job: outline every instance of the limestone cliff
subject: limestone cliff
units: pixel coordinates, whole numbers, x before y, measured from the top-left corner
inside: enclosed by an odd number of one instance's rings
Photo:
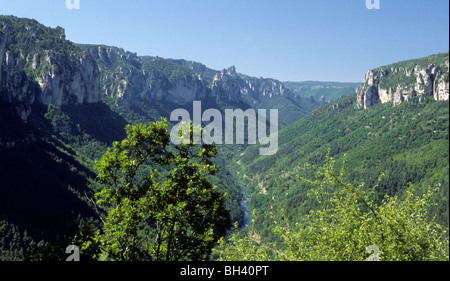
[[[241,80],[237,75],[236,70],[234,66],[230,67],[219,72],[216,74],[213,80],[211,89],[214,97],[218,99],[223,100],[229,102],[233,102],[241,100]]]
[[[241,92],[243,94],[248,94],[254,96],[260,96],[272,98],[272,97],[279,96],[289,97],[293,94],[289,88],[287,88],[285,84],[277,80],[269,78],[246,78],[242,87]]]
[[[8,104],[15,108],[20,117],[25,121],[31,112],[31,105],[36,101],[47,105],[52,104],[58,106],[66,104],[73,104],[94,103],[98,102],[100,93],[98,68],[92,57],[78,48],[72,43],[65,40],[64,29],[58,27],[53,29],[44,26],[33,20],[23,19],[12,17],[0,16],[0,65],[0,102]]]
[[[289,97],[292,93],[283,83],[277,80],[268,78],[256,78],[238,75],[234,66],[225,69],[215,75],[212,85],[212,89],[213,95],[219,99],[225,100],[229,102],[240,101],[243,95],[249,95],[253,97],[267,97],[282,96]]]
[[[196,99],[202,99],[206,97],[207,93],[207,89],[201,76],[193,71],[189,71],[181,66],[167,60],[156,57],[139,57],[135,54],[116,47],[112,47],[100,45],[80,45],[81,48],[89,52],[97,62],[100,68],[102,92],[117,99],[117,103],[122,106],[130,106],[139,99],[150,102],[159,101],[169,102],[181,105],[190,103]]]
[[[430,56],[425,58],[407,61],[386,66],[371,70],[365,75],[364,82],[357,91],[358,106],[367,109],[375,103],[379,101],[383,103],[392,102],[394,106],[406,101],[410,101],[416,99],[420,102],[424,101],[427,96],[431,97],[435,100],[449,100],[449,53]]]
[[[216,99],[231,103],[242,101],[243,95],[271,97],[279,95],[289,96],[290,91],[283,83],[274,79],[255,78],[237,74],[235,66],[219,71],[210,69],[200,63],[154,57],[140,57],[136,54],[124,50],[120,48],[100,45],[79,45],[80,48],[88,52],[96,61],[99,66],[101,74],[101,85],[103,93],[116,99],[117,105],[129,107],[138,101],[156,102],[168,102],[180,105],[186,105],[191,103],[195,100],[203,100],[207,98]]]
[[[77,55],[73,57],[73,62],[69,65],[62,64],[61,61],[64,61],[59,54],[49,51],[47,51],[43,59],[48,66],[47,71],[34,78],[39,84],[41,91],[37,96],[37,100],[47,105],[51,104],[59,106],[66,104],[73,104],[94,103],[98,102],[100,93],[99,80],[99,73],[97,65],[92,58],[86,54]]]

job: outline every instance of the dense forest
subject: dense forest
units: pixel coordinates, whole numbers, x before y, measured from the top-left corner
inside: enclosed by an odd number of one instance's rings
[[[378,201],[385,195],[400,195],[410,182],[420,190],[424,190],[429,186],[441,185],[440,194],[433,199],[437,206],[432,209],[432,214],[437,216],[440,223],[448,226],[448,126],[449,122],[448,102],[404,103],[395,107],[390,104],[378,104],[369,110],[357,109],[354,94],[340,99],[333,103],[322,107],[280,132],[280,147],[276,157],[258,157],[256,147],[248,148],[243,155],[238,157],[239,165],[234,166],[248,186],[248,193],[253,195],[249,203],[252,209],[256,209],[258,214],[255,226],[261,236],[271,240],[273,235],[267,225],[271,220],[266,210],[286,210],[286,217],[293,219],[304,215],[315,205],[306,196],[309,185],[297,180],[296,175],[306,176],[311,175],[305,168],[303,164],[320,165],[324,162],[328,148],[332,157],[340,158],[347,154],[347,179],[355,185],[362,181],[371,187],[376,183],[380,174],[384,173],[386,177],[377,185]]]
[[[0,166],[2,171],[0,195],[1,200],[0,213],[4,224],[2,240],[2,260],[21,259],[27,256],[27,246],[23,245],[22,239],[36,241],[35,245],[41,248],[47,245],[49,241],[64,241],[76,225],[83,224],[86,218],[92,218],[96,224],[101,222],[91,201],[95,193],[103,188],[97,181],[97,172],[94,168],[95,164],[115,141],[123,140],[126,136],[125,126],[129,123],[118,114],[114,112],[104,103],[97,104],[65,106],[61,107],[37,105],[33,107],[33,112],[27,124],[23,124],[13,111],[3,119],[7,125],[14,121],[22,125],[23,129],[21,142],[16,138],[0,150],[1,156]],[[242,211],[238,206],[242,198],[241,189],[236,180],[225,167],[226,157],[217,157],[214,161],[222,168],[213,176],[207,176],[212,183],[217,186],[219,192],[227,194],[226,206],[233,221],[242,222]],[[158,171],[162,174],[170,172],[167,167],[161,167]],[[3,130],[7,131],[9,125]],[[229,152],[234,150],[227,148]]]
[[[356,109],[354,94],[319,109],[280,132],[280,149],[275,157],[261,157],[257,155],[257,147],[249,147],[245,150],[232,146],[218,146],[218,153],[224,153],[225,157],[217,157],[218,167],[227,167],[221,175],[209,176],[210,182],[220,187],[216,190],[226,194],[228,208],[234,221],[240,221],[242,214],[240,208],[231,207],[242,199],[237,179],[243,183],[251,198],[247,205],[254,210],[254,221],[250,227],[240,231],[240,237],[248,231],[262,243],[268,243],[265,247],[256,247],[261,251],[280,239],[279,232],[273,232],[275,218],[291,224],[308,215],[311,210],[321,206],[307,194],[313,185],[298,178],[313,178],[315,171],[303,164],[320,165],[326,161],[327,155],[340,159],[345,156],[345,179],[354,186],[364,182],[366,186],[376,186],[371,195],[374,204],[381,204],[386,196],[407,197],[408,186],[411,182],[418,195],[426,192],[429,186],[440,186],[429,197],[429,208],[424,220],[436,217],[435,221],[445,227],[448,223],[448,102],[405,103],[395,107],[388,104],[378,104],[369,110]],[[91,200],[102,187],[96,179],[95,165],[115,140],[124,139],[126,121],[103,104],[79,106],[37,106],[33,111],[33,117],[25,127],[33,125],[40,128],[38,137],[47,141],[2,150],[2,171],[11,176],[2,178],[2,205],[4,213],[2,224],[2,258],[6,260],[34,257],[51,259],[56,257],[42,253],[51,252],[52,246],[62,249],[69,239],[79,239],[75,234],[87,224],[84,218],[96,218],[93,225],[102,225]],[[223,244],[219,254],[215,249],[211,258],[244,260],[245,256],[226,256],[235,244]],[[266,253],[257,259],[274,258],[272,253]],[[231,197],[230,186],[236,186],[235,198]],[[158,168],[162,175],[167,175],[170,169]],[[245,241],[237,240],[239,247],[251,247],[239,244]],[[59,241],[58,247],[47,241]],[[255,247],[255,240],[245,242]],[[39,228],[48,231],[38,233]],[[335,166],[342,167],[339,161]],[[21,176],[26,171],[27,177]]]
[[[383,177],[383,173],[374,186],[366,186],[364,182],[354,185],[346,180],[346,157],[339,163],[327,152],[325,164],[320,167],[305,165],[305,169],[311,169],[317,175],[313,180],[299,176],[297,178],[311,187],[306,194],[307,198],[317,204],[315,208],[306,214],[293,219],[286,216],[287,210],[282,209],[280,214],[269,213],[272,220],[272,231],[278,238],[268,242],[264,241],[256,228],[257,224],[252,223],[245,236],[238,232],[233,234],[217,248],[214,254],[217,260],[232,261],[248,260],[257,261],[318,261],[436,261],[449,259],[448,227],[443,227],[430,217],[430,211],[433,207],[432,197],[439,193],[440,186],[430,187],[423,193],[418,191],[411,185],[403,190],[403,196],[393,196],[385,195],[381,201],[377,200],[377,186]]]

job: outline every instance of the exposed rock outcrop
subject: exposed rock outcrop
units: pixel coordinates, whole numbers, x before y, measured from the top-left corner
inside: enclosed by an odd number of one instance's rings
[[[269,78],[259,78],[261,79],[253,78],[248,78],[244,80],[244,84],[241,87],[241,94],[247,94],[251,95],[255,97],[260,96],[267,97],[271,98],[277,96],[283,96],[288,97],[293,94],[290,89],[286,87],[283,83],[277,80]]]
[[[249,95],[253,97],[267,97],[271,98],[275,96],[287,96],[291,95],[291,91],[281,82],[277,80],[268,78],[256,78],[248,77],[242,78],[237,74],[234,66],[223,70],[219,73],[217,73],[213,81],[212,87],[213,95],[219,99],[225,100],[229,102],[233,102],[240,101],[243,95]]]
[[[235,67],[234,66],[223,70],[215,75],[212,85],[212,90],[213,96],[218,99],[223,100],[229,102],[233,102],[240,101],[241,97],[241,79],[238,78]]]
[[[23,120],[26,120],[31,112],[30,105],[34,103],[36,95],[39,91],[37,84],[29,80],[23,71],[18,71],[21,67],[21,66],[6,49],[7,35],[0,36],[0,102],[12,105]]]
[[[426,58],[399,63],[369,71],[365,76],[363,85],[357,91],[358,106],[366,109],[370,107],[375,103],[379,101],[383,103],[392,102],[394,106],[406,101],[410,101],[416,99],[420,102],[424,101],[427,96],[433,97],[436,100],[449,100],[449,61],[448,53],[431,56]]]
[[[98,102],[100,94],[100,75],[97,65],[91,56],[76,47],[70,42],[65,40],[64,29],[58,27],[54,29],[45,27],[35,21],[3,16],[0,19],[0,30],[4,30],[0,35],[0,102],[10,104],[14,107],[21,118],[26,121],[31,112],[30,106],[36,101],[47,105],[52,104],[58,106],[66,104],[75,104],[94,103]],[[34,44],[26,43],[29,37]]]
[[[207,97],[233,103],[241,101],[244,95],[272,97],[279,95],[289,95],[290,91],[283,83],[274,79],[260,79],[237,74],[235,66],[219,71],[215,71],[198,63],[181,60],[165,59],[157,57],[138,57],[135,53],[131,53],[119,48],[100,45],[79,45],[82,49],[86,50],[96,61],[100,68],[102,89],[103,93],[116,99],[118,105],[129,107],[139,100],[150,102],[168,102],[180,105],[186,105],[191,103],[195,100],[203,100]]]
[[[74,56],[70,65],[64,64],[64,59],[58,54],[51,51],[47,51],[43,59],[48,66],[48,70],[35,78],[39,85],[41,90],[37,97],[38,101],[47,105],[52,104],[58,106],[65,104],[75,104],[94,103],[98,102],[100,93],[99,74],[98,68],[94,60],[86,54]]]
[[[0,102],[6,103],[12,106],[23,120],[27,120],[31,112],[31,105],[36,102],[48,105],[56,105],[92,103],[98,102],[102,94],[113,97],[117,105],[128,107],[141,103],[169,102],[178,105],[187,105],[195,100],[216,99],[231,103],[242,102],[244,95],[256,99],[264,97],[284,96],[288,98],[291,92],[283,83],[274,79],[256,78],[238,74],[234,66],[220,71],[213,70],[199,63],[155,57],[140,57],[136,54],[119,48],[101,45],[77,45],[65,39],[64,29],[60,27],[52,28],[45,27],[34,20],[0,16]]]
[[[123,106],[131,106],[138,98],[144,100],[152,102],[157,101],[169,102],[181,105],[190,103],[196,99],[204,99],[207,95],[207,89],[201,76],[192,71],[184,73],[172,77],[162,72],[162,69],[147,66],[144,61],[134,53],[127,52],[120,48],[104,46],[86,45],[81,47],[87,50],[96,60],[100,67],[101,71],[101,81],[103,92],[107,95],[117,98],[117,103]],[[162,65],[167,68],[167,64],[176,64],[160,58],[152,58],[152,65]]]

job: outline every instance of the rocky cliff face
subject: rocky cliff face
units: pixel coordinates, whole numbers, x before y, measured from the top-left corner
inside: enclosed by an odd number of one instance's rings
[[[69,65],[64,65],[64,59],[58,54],[48,50],[40,62],[33,61],[32,69],[36,69],[40,63],[46,63],[48,67],[47,71],[35,77],[35,81],[39,84],[41,90],[36,99],[46,105],[52,104],[58,106],[65,104],[73,104],[94,103],[98,102],[100,93],[99,80],[99,71],[97,66],[93,59],[86,54],[79,55],[73,57],[73,62]]]
[[[165,67],[176,64],[160,58],[152,58],[151,62],[147,62],[139,57],[134,53],[128,52],[122,49],[114,47],[90,45],[80,46],[86,50],[96,59],[101,71],[101,83],[103,92],[107,95],[116,98],[119,105],[126,106],[130,106],[135,102],[137,98],[151,102],[158,101],[170,102],[181,105],[190,103],[196,99],[204,99],[207,95],[207,89],[201,76],[196,73],[187,71],[179,75],[172,76],[164,73],[163,69],[154,66],[161,64]]]
[[[9,104],[14,107],[21,118],[25,121],[31,112],[30,106],[36,101],[47,105],[52,104],[58,106],[69,104],[95,103],[99,101],[100,90],[99,69],[91,56],[77,48],[70,42],[65,40],[64,29],[59,27],[54,29],[45,27],[32,20],[1,16],[0,21],[0,30],[3,30],[0,37],[0,102]]]
[[[449,58],[448,53],[431,56],[421,59],[399,63],[369,71],[365,76],[363,85],[357,91],[358,106],[367,109],[375,103],[379,101],[383,103],[392,102],[394,106],[406,101],[410,101],[416,99],[420,102],[424,101],[427,96],[433,97],[436,100],[449,100]]]
[[[261,79],[253,78],[248,78],[244,80],[244,84],[241,90],[241,93],[251,95],[255,97],[258,96],[268,97],[270,98],[275,96],[279,96],[290,97],[292,94],[291,90],[288,88],[281,82],[277,80],[269,78],[259,78]]]
[[[207,98],[211,98],[233,103],[241,101],[244,95],[272,97],[278,95],[289,95],[290,91],[279,81],[272,79],[261,79],[237,75],[235,66],[219,71],[215,71],[198,63],[179,60],[165,59],[157,57],[138,57],[135,53],[131,53],[119,48],[97,45],[79,45],[82,49],[86,50],[96,61],[100,68],[102,92],[117,99],[117,104],[128,107],[138,100],[143,100],[149,102],[168,102],[180,105],[186,105],[191,103],[195,100],[203,100]]]
[[[289,97],[292,93],[283,83],[277,80],[268,78],[259,78],[246,77],[242,78],[237,74],[234,65],[231,68],[225,69],[215,75],[212,85],[212,89],[213,95],[219,99],[225,100],[229,102],[233,102],[240,101],[244,95],[249,95],[252,97],[265,97],[284,96]]]
[[[21,67],[12,56],[10,52],[7,52],[6,48],[7,36],[3,34],[0,38],[0,102],[13,105],[20,117],[25,121],[31,112],[29,105],[34,103],[36,95],[39,89],[36,84],[28,80],[24,72],[16,71],[16,69]]]
[[[242,83],[241,79],[237,75],[236,70],[234,66],[223,70],[217,73],[214,78],[212,84],[212,95],[218,99],[223,100],[229,102],[236,102],[241,100],[241,87]]]
[[[203,100],[207,98],[217,99],[230,103],[240,102],[246,96],[256,99],[260,97],[289,96],[290,92],[282,82],[272,79],[255,78],[237,74],[234,66],[220,71],[212,70],[199,63],[153,57],[138,57],[136,53],[132,53],[119,48],[100,45],[77,45],[65,39],[64,29],[60,27],[54,28],[45,27],[34,20],[24,19],[8,16],[0,16],[0,102],[12,106],[25,122],[31,112],[31,105],[36,102],[48,105],[82,104],[98,102],[102,94],[113,97],[118,105],[128,107],[142,101],[149,103],[160,102],[167,102],[179,105],[187,105],[196,100]]]

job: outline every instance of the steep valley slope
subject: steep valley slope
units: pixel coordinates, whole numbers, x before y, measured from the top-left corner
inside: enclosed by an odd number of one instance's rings
[[[116,47],[100,45],[80,45],[66,40],[64,29],[46,27],[34,20],[0,15],[0,227],[2,234],[0,241],[0,259],[15,260],[23,258],[29,250],[37,245],[42,246],[47,241],[61,240],[73,226],[90,217],[98,221],[98,216],[92,202],[95,193],[101,188],[96,181],[96,173],[93,169],[94,164],[114,141],[122,140],[125,136],[124,128],[126,124],[141,122],[146,123],[169,117],[172,110],[182,107],[192,112],[192,102],[199,99],[206,108],[215,108],[222,112],[227,108],[277,108],[287,113],[280,116],[280,126],[286,126],[306,115],[321,104],[315,101],[294,95],[282,82],[268,78],[255,78],[237,73],[234,67],[218,71],[210,69],[200,63],[154,57],[140,57],[136,54]],[[228,169],[226,163],[246,146],[221,146],[216,160],[221,169],[217,177],[211,179],[220,192],[227,193],[227,206],[233,220],[242,223],[243,214],[239,204],[243,198],[237,178]]]
[[[369,71],[363,84],[355,93],[318,108],[310,114],[282,130],[279,135],[280,140],[278,153],[273,156],[258,156],[258,147],[249,147],[233,161],[233,168],[245,185],[250,198],[248,203],[250,209],[255,209],[257,215],[254,227],[259,235],[268,241],[275,239],[271,230],[272,216],[279,216],[283,211],[290,221],[295,222],[316,206],[305,194],[312,187],[297,179],[297,175],[314,180],[314,173],[305,167],[305,163],[320,166],[324,163],[328,150],[334,159],[342,159],[346,155],[346,175],[349,181],[356,184],[363,182],[368,186],[374,186],[381,174],[386,175],[376,188],[380,201],[385,194],[401,196],[403,190],[410,184],[421,190],[430,185],[440,185],[440,193],[434,199],[437,206],[431,210],[431,216],[436,215],[439,223],[448,226],[449,155],[449,78],[448,73],[449,54],[445,53],[399,63]]]

